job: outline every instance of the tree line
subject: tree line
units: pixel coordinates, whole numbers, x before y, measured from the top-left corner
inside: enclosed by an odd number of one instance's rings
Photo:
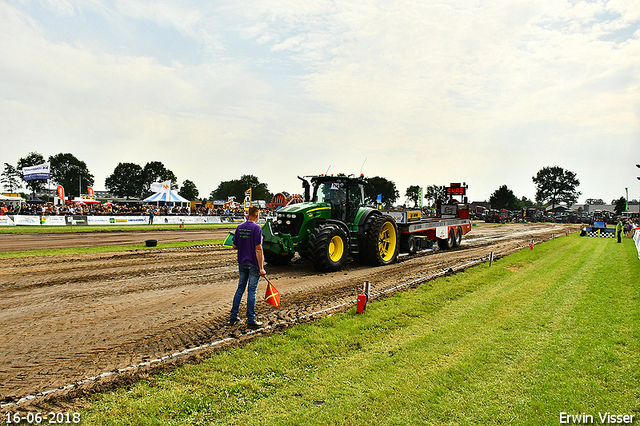
[[[80,196],[83,188],[94,185],[95,181],[85,162],[80,160],[70,153],[61,153],[50,156],[47,161],[41,153],[31,152],[26,156],[19,159],[15,166],[5,162],[3,171],[0,175],[0,182],[6,191],[14,193],[25,186],[31,193],[42,192],[47,184],[47,180],[35,180],[25,181],[22,177],[22,168],[50,162],[50,179],[53,183],[64,186],[67,197],[72,198]],[[494,191],[488,201],[494,209],[518,210],[526,207],[550,205],[554,208],[560,203],[575,204],[582,193],[576,190],[580,183],[575,173],[557,166],[542,168],[532,179],[536,189],[535,202],[524,197],[519,198],[504,184]],[[178,194],[189,200],[197,200],[200,193],[193,181],[186,179],[179,188],[176,175],[160,161],[151,161],[142,166],[136,163],[120,162],[105,180],[105,188],[116,197],[123,198],[143,199],[152,194],[151,183],[170,181],[172,190],[179,189]],[[274,194],[269,191],[268,185],[253,175],[243,175],[238,179],[220,182],[217,188],[208,195],[211,200],[225,200],[232,195],[238,200],[244,199],[244,193],[248,188],[252,188],[252,198],[270,201]],[[365,192],[366,203],[376,204],[380,194],[384,206],[388,208],[393,206],[401,195],[393,182],[383,176],[368,177]],[[446,200],[446,186],[429,185],[424,188],[423,196],[429,206],[433,206],[438,199]],[[420,198],[420,185],[410,185],[405,192],[405,196],[417,206]],[[604,204],[603,200],[590,198],[587,204]],[[612,201],[612,204],[621,203],[623,198]],[[635,199],[628,204],[638,204]]]

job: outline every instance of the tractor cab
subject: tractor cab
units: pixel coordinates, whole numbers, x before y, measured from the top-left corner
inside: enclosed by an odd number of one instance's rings
[[[331,218],[345,222],[351,222],[355,216],[359,207],[364,205],[364,179],[351,176],[341,175],[334,176],[320,175],[311,178],[311,184],[313,187],[313,193],[309,201],[316,203],[329,203],[331,206]]]

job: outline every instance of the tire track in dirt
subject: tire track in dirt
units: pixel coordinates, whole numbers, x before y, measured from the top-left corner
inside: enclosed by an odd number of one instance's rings
[[[0,344],[7,349],[0,364],[0,401],[7,403],[25,396],[67,385],[101,373],[124,368],[217,340],[241,336],[246,328],[242,325],[225,327],[237,278],[235,252],[214,246],[189,249],[145,251],[111,254],[4,259],[0,263],[0,276],[5,284],[0,285]],[[283,295],[280,310],[260,301],[257,308],[260,318],[267,324],[278,324],[340,304],[352,302],[365,280],[371,282],[373,293],[434,273],[484,257],[491,251],[499,252],[527,246],[532,236],[540,241],[565,232],[567,225],[510,225],[475,228],[458,250],[432,252],[403,258],[396,264],[373,268],[350,263],[340,272],[319,273],[308,263],[297,261],[284,267],[266,266],[269,277]],[[66,404],[65,400],[128,382],[150,372],[171,368],[179,363],[198,359],[217,347],[124,374],[118,374],[36,400],[32,404]],[[265,285],[262,281],[257,292],[264,292]],[[233,340],[233,344],[241,343],[245,337]]]
[[[71,233],[52,233],[6,234],[0,234],[0,252],[40,249],[53,249],[75,247],[89,247],[137,244],[143,245],[146,239],[155,239],[161,242],[193,241],[200,240],[221,239],[225,238],[229,230],[221,228],[201,229],[191,229],[185,228],[177,230],[157,230],[123,231],[108,230]]]

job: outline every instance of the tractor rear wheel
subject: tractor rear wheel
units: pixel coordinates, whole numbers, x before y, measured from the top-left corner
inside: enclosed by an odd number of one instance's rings
[[[329,224],[317,228],[310,237],[309,244],[308,255],[315,268],[320,271],[337,271],[343,266],[346,260],[348,247],[347,242],[347,236],[344,230],[340,226]]]
[[[396,261],[399,250],[399,235],[395,220],[390,216],[373,216],[364,238],[362,250],[367,263],[374,265],[384,265],[392,263]]]

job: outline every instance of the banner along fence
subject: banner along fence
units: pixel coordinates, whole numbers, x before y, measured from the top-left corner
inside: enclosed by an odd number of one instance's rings
[[[238,216],[188,216],[184,215],[166,216],[156,216],[152,219],[148,216],[92,216],[76,215],[54,216],[24,215],[5,215],[0,217],[0,226],[87,226],[126,225],[167,224],[205,224],[228,223],[239,223],[244,221],[244,217]]]

